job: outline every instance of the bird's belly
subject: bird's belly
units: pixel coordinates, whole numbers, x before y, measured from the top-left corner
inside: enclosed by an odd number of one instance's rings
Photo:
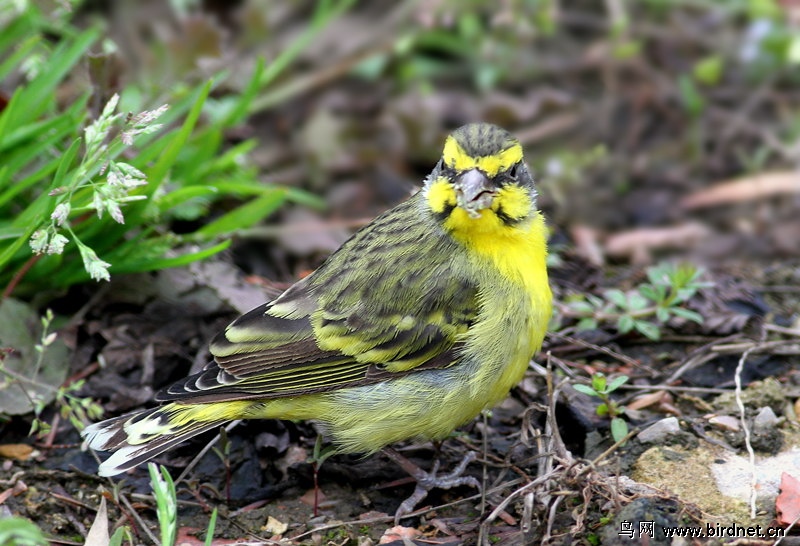
[[[443,439],[456,428],[472,419],[488,406],[496,402],[494,392],[476,391],[470,383],[470,377],[474,372],[475,365],[463,361],[453,367],[442,370],[428,370],[373,385],[345,389],[321,395],[325,400],[324,406],[328,409],[315,417],[324,426],[325,431],[344,452],[374,452],[387,445],[410,438],[425,439]]]

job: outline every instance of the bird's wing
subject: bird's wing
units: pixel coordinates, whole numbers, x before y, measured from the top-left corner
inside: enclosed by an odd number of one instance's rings
[[[172,386],[158,396],[160,400],[196,399],[206,401],[294,396],[371,383],[420,369],[447,367],[457,359],[459,339],[466,333],[477,312],[477,288],[452,270],[450,240],[445,236],[428,240],[424,256],[419,254],[421,233],[393,224],[394,215],[382,217],[358,233],[311,275],[294,285],[278,298],[240,317],[212,342],[211,349],[214,359],[203,371]],[[376,236],[383,240],[380,246],[367,244]]]

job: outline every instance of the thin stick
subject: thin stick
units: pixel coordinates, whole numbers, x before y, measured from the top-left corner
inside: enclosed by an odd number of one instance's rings
[[[221,434],[218,433],[191,461],[175,481],[176,484],[184,480],[187,475],[199,462],[202,457],[220,440]],[[225,427],[225,431],[229,432],[239,424],[242,420],[237,420],[230,423]]]
[[[741,376],[747,359],[750,353],[756,347],[752,347],[743,353],[738,362],[734,378],[735,380],[735,395],[736,401],[740,414],[740,420],[744,431],[745,443],[748,452],[751,471],[751,477],[750,506],[751,518],[755,519],[757,511],[756,507],[757,487],[757,472],[755,462],[755,453],[751,443],[751,433],[745,417],[745,408],[744,403],[741,397],[742,391],[742,381]]]

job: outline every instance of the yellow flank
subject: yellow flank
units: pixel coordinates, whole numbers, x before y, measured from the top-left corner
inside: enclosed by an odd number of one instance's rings
[[[187,404],[173,403],[165,407],[170,416],[170,425],[179,428],[184,425],[197,421],[214,421],[225,420],[225,421],[238,419],[247,412],[252,403],[248,401],[230,401],[223,403],[201,404]]]
[[[479,169],[491,178],[495,176],[500,172],[508,169],[523,159],[522,147],[516,143],[507,149],[493,155],[477,157],[470,156],[455,139],[453,136],[449,136],[446,140],[442,157],[445,164],[459,172],[463,172],[475,168]]]

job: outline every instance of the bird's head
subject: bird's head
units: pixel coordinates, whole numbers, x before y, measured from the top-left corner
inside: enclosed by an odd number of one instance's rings
[[[474,229],[478,224],[483,228],[495,228],[510,227],[521,223],[536,213],[535,202],[536,194],[532,177],[524,162],[522,148],[518,140],[502,128],[488,123],[476,123],[463,126],[456,130],[446,139],[442,157],[426,181],[424,194],[431,211],[450,229]]]

